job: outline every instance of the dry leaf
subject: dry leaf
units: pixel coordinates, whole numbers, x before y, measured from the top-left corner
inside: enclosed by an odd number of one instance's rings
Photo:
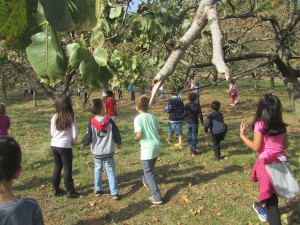
[[[187,195],[183,195],[182,198],[186,203],[190,202],[190,201]]]
[[[95,202],[91,202],[93,201],[89,202],[89,204],[91,207],[95,206]]]

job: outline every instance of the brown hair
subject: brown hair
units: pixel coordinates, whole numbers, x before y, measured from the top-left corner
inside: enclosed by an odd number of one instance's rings
[[[211,108],[215,111],[219,111],[221,104],[219,101],[213,101],[211,104]]]
[[[188,99],[191,103],[192,102],[196,101],[197,97],[197,94],[193,92],[189,92],[191,93],[188,93]]]
[[[62,131],[68,129],[74,121],[74,114],[71,102],[71,98],[64,94],[60,93],[58,94],[57,95],[55,101],[55,105],[57,116],[55,123],[56,129],[60,131]]]
[[[103,103],[101,99],[92,99],[89,103],[89,107],[88,107],[90,112],[95,115],[99,115],[101,112],[103,108]]]
[[[149,107],[149,103],[150,99],[145,95],[142,95],[138,97],[136,103],[136,104],[138,107],[138,109],[143,110],[141,111],[147,112]]]
[[[5,104],[1,103],[0,106],[0,115],[5,115],[6,113],[6,108]]]

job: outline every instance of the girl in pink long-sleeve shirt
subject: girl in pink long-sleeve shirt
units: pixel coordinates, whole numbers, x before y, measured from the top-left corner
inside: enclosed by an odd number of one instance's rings
[[[258,104],[256,114],[251,125],[251,127],[254,133],[253,140],[248,139],[246,136],[246,130],[249,124],[242,122],[240,128],[240,137],[249,148],[258,153],[258,159],[255,164],[252,173],[252,181],[259,182],[259,193],[260,203],[257,202],[253,203],[253,209],[257,212],[259,219],[263,222],[268,221],[270,225],[280,225],[281,223],[280,214],[278,208],[278,198],[270,177],[264,165],[277,161],[279,156],[285,156],[285,150],[288,146],[287,137],[287,124],[283,122],[282,115],[282,110],[281,103],[278,97],[272,94],[264,94],[261,98]]]
[[[10,119],[6,114],[6,108],[5,104],[1,103],[0,106],[0,137],[8,136],[8,130],[10,127]]]

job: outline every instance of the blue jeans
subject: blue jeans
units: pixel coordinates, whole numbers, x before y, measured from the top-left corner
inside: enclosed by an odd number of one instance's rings
[[[152,196],[157,199],[161,199],[161,194],[159,189],[158,188],[154,179],[154,171],[153,173],[154,168],[157,158],[153,158],[155,159],[146,160],[142,160],[142,166],[144,174],[144,179],[149,186],[150,190],[151,188]]]
[[[186,123],[187,132],[188,146],[190,147],[191,151],[196,151],[196,146],[198,142],[197,135],[198,137],[198,124],[195,123],[191,124]]]
[[[174,122],[170,122],[169,120],[168,125],[168,135],[173,135],[174,133],[175,128],[176,130],[176,135],[182,135],[182,121]]]
[[[102,187],[102,178],[103,164],[104,162],[106,172],[107,174],[111,195],[115,195],[118,194],[118,186],[115,171],[115,167],[114,158],[112,157],[108,158],[94,158],[94,182],[95,190],[97,191],[101,191]]]

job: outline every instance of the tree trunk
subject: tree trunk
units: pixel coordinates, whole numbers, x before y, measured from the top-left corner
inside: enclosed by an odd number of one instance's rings
[[[275,62],[281,72],[284,77],[284,84],[287,89],[288,94],[292,102],[293,108],[298,118],[299,122],[300,122],[300,87],[299,82],[297,79],[297,74],[292,68],[288,66],[278,57],[275,60]]]
[[[54,104],[54,96],[52,92],[49,92],[43,84],[44,83],[38,82],[37,83],[43,91],[45,95],[50,102]]]
[[[253,83],[253,85],[256,92],[258,89],[258,84],[256,76],[256,72],[252,72],[251,75]]]
[[[36,91],[37,90],[33,89],[33,96],[32,94],[33,98],[33,107],[36,107],[37,106],[36,95]]]
[[[270,88],[273,90],[275,88],[274,77],[272,76],[270,76]]]
[[[2,96],[4,101],[7,101],[7,98],[6,85],[4,80],[3,77],[1,82],[2,84]]]

